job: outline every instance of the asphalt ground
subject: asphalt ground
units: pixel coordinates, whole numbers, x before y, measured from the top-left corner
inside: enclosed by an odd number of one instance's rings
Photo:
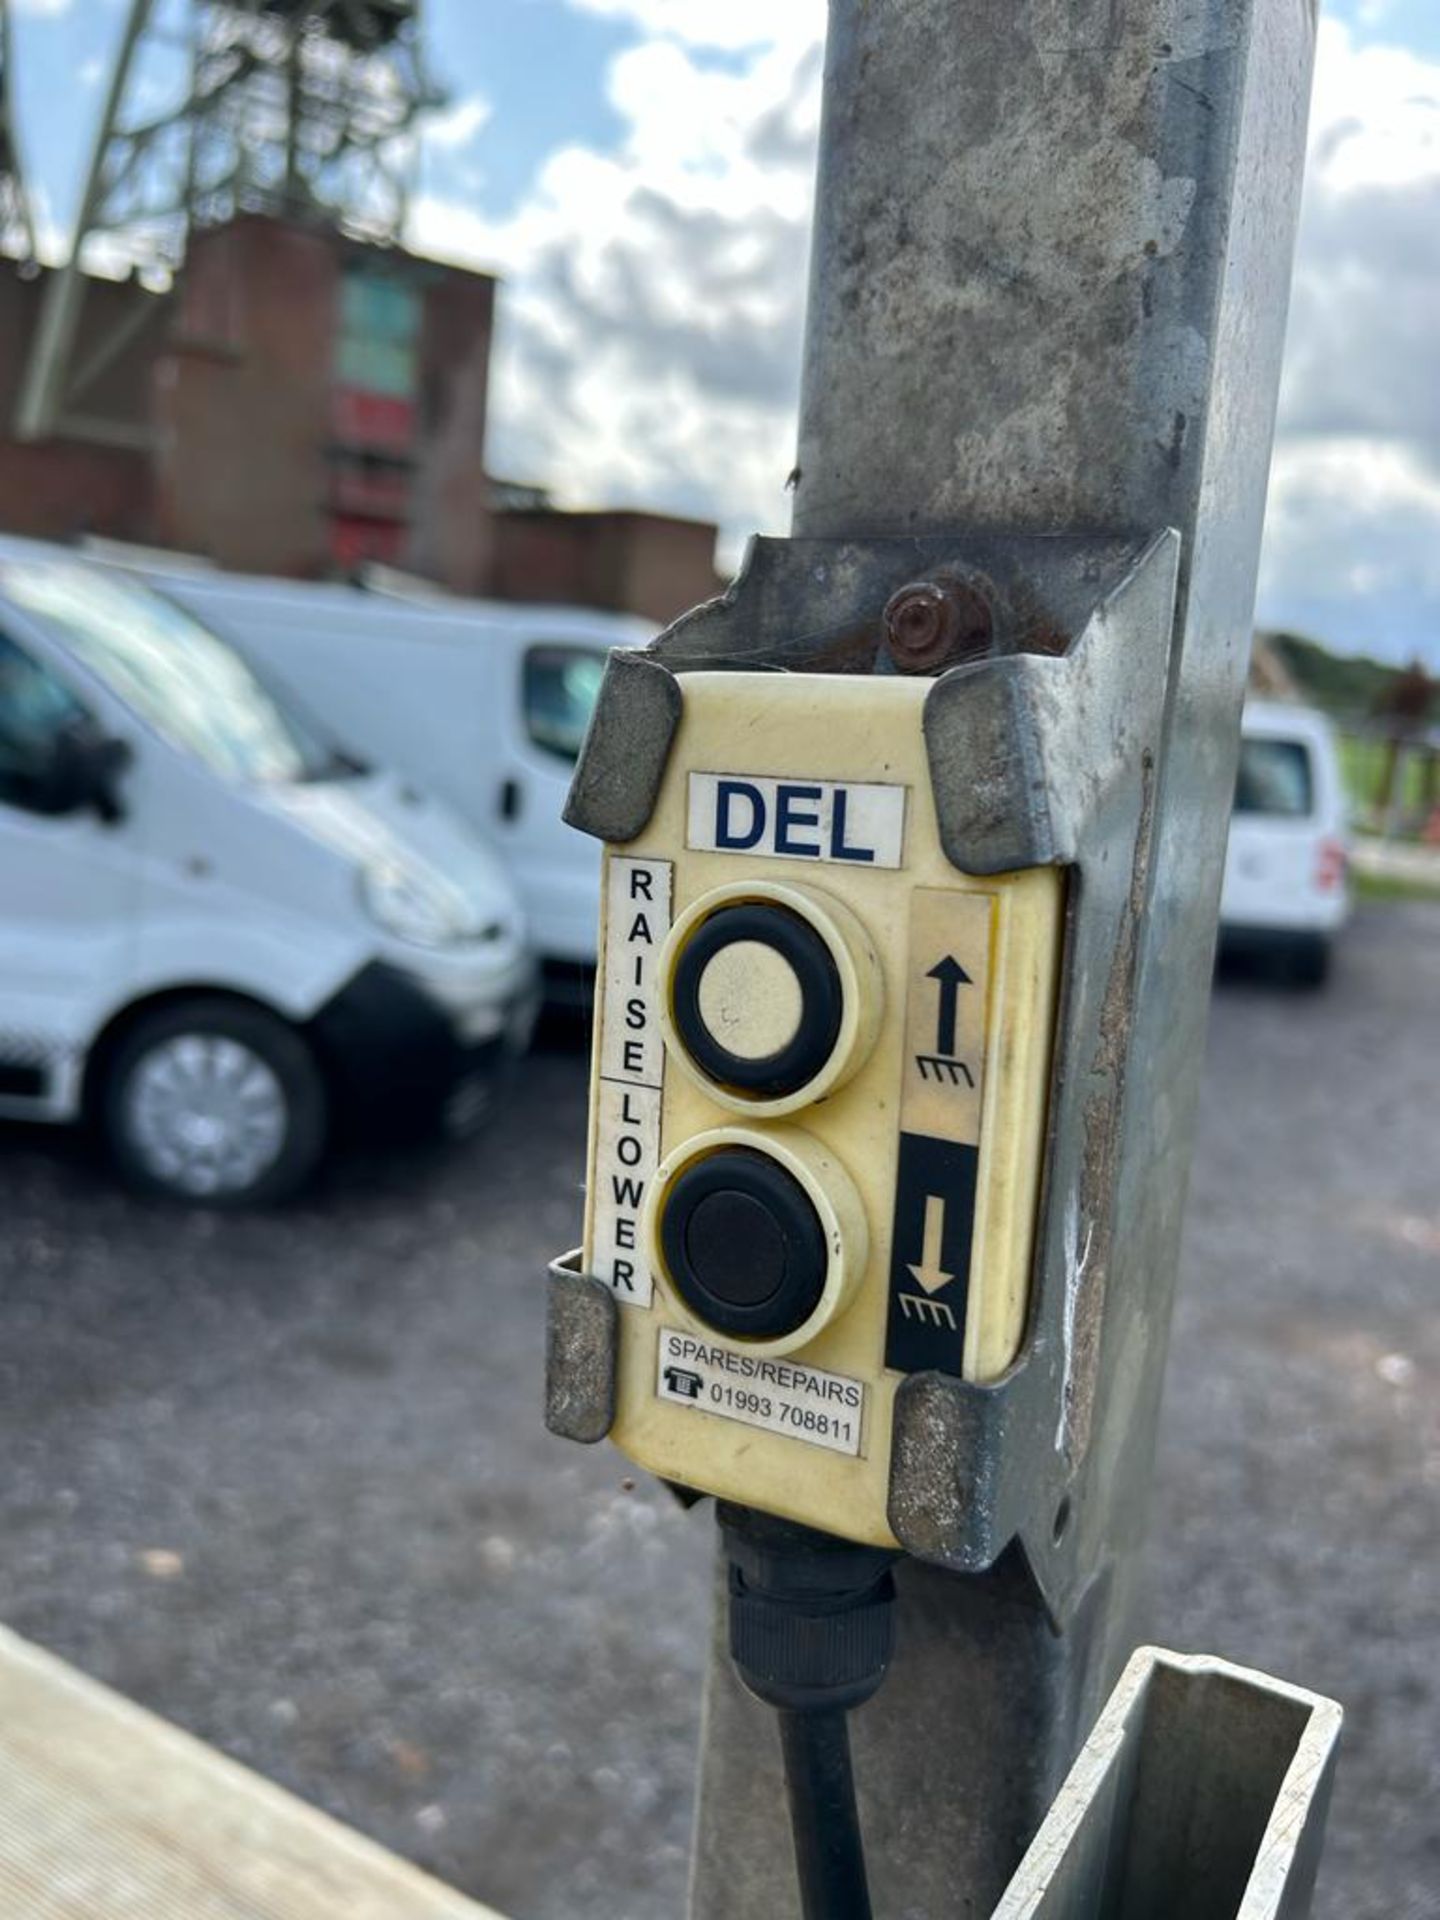
[[[537,1053],[498,1126],[468,1149],[342,1165],[299,1207],[241,1220],[173,1214],[119,1194],[75,1141],[13,1128],[0,1135],[0,1619],[521,1920],[671,1920],[681,1912],[711,1539],[706,1511],[685,1515],[608,1451],[552,1442],[539,1421],[544,1259],[577,1239],[586,1060],[573,1035]],[[1152,1635],[1183,1650],[1220,1652],[1341,1698],[1349,1716],[1317,1912],[1325,1920],[1440,1918],[1440,1423],[1440,1180],[1440,906],[1395,902],[1363,909],[1326,993],[1294,995],[1254,978],[1223,980],[1216,997],[1152,1530]]]

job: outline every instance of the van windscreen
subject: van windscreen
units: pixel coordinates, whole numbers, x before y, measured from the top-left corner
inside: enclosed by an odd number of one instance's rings
[[[1242,736],[1234,810],[1236,814],[1304,819],[1314,811],[1313,778],[1310,750],[1305,742],[1291,738]]]
[[[95,568],[66,560],[12,561],[0,561],[0,589],[12,603],[47,627],[82,664],[158,734],[223,776],[247,783],[290,783],[333,776],[338,757],[275,692],[268,688],[229,644],[171,602],[141,586],[113,578]]]

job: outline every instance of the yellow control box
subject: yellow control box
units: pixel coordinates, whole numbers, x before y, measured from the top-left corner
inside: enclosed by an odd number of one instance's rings
[[[670,1480],[864,1542],[893,1545],[886,1509],[893,1396],[906,1375],[934,1369],[981,1383],[1003,1374],[1024,1336],[1042,1162],[1064,899],[1057,869],[971,879],[949,866],[939,842],[922,731],[926,679],[707,672],[680,675],[683,712],[653,814],[638,839],[605,849],[584,1245],[585,1269],[612,1288],[620,1304],[614,1440],[639,1465]]]

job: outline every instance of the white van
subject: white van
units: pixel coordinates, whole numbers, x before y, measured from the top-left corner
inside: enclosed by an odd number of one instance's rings
[[[149,1192],[218,1205],[277,1199],[305,1179],[330,1138],[375,1126],[473,1118],[500,1067],[528,1042],[538,994],[519,904],[495,858],[443,810],[335,750],[223,640],[181,609],[132,580],[37,543],[0,540],[0,1116],[52,1122],[94,1117],[126,1177]]]
[[[1350,913],[1347,809],[1337,748],[1327,719],[1314,709],[1254,700],[1244,710],[1238,772],[1221,907],[1221,949],[1226,952],[1256,952],[1277,962],[1297,985],[1318,986],[1327,978],[1333,943]]]
[[[589,997],[584,971],[595,964],[598,919],[599,853],[593,841],[565,826],[561,816],[573,769],[610,648],[645,645],[657,629],[638,618],[576,608],[459,600],[393,598],[355,588],[238,576],[204,568],[164,569],[150,564],[144,578],[242,649],[272,681],[280,681],[326,721],[347,745],[398,770],[453,808],[504,860],[522,904],[551,998]]]
[[[551,998],[586,999],[596,953],[599,865],[595,843],[565,826],[560,815],[610,647],[645,645],[655,629],[638,619],[567,607],[458,600],[440,593],[399,594],[228,574],[201,562],[110,549],[115,562],[143,568],[151,583],[233,640],[273,678],[287,683],[352,745],[400,769],[453,806],[504,858],[524,904]],[[1344,812],[1334,746],[1323,718],[1300,708],[1254,704],[1248,707],[1235,822],[1226,877],[1222,932],[1227,946],[1262,946],[1298,978],[1323,979],[1331,938],[1346,915]]]

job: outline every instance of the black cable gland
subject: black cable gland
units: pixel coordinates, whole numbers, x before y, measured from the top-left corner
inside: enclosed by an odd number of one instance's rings
[[[876,1691],[886,1675],[893,1650],[894,1552],[857,1545],[739,1509],[722,1507],[720,1516],[728,1553],[730,1655],[743,1682],[764,1703],[791,1712],[844,1711],[860,1704]]]

